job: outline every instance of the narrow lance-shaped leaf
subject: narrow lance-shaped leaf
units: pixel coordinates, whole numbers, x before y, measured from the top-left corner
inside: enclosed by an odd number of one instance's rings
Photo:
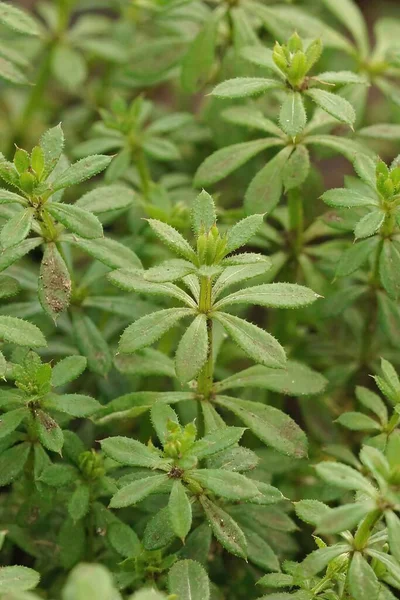
[[[249,77],[239,77],[222,82],[216,86],[211,93],[211,95],[221,98],[243,98],[258,95],[266,92],[266,91],[283,87],[282,83],[276,80],[272,79]]]
[[[42,260],[40,270],[38,290],[38,296],[43,308],[48,315],[56,321],[57,317],[68,308],[70,300],[71,290],[71,282],[69,272],[64,260],[59,252],[55,243],[50,242],[45,245],[44,254]]]
[[[217,539],[227,551],[246,560],[247,554],[247,546],[245,536],[237,523],[233,520],[231,516],[205,496],[201,496],[200,500],[206,515],[214,534]]]
[[[284,132],[288,134],[289,136],[294,137],[303,131],[307,121],[307,117],[301,95],[299,92],[290,92],[286,97],[282,105],[279,116],[280,125]]]
[[[201,231],[208,232],[216,222],[216,214],[215,205],[212,197],[204,189],[195,199],[192,204],[191,213],[191,222],[194,232],[198,235]]]
[[[0,243],[3,248],[8,248],[22,242],[27,236],[31,230],[33,218],[34,209],[28,208],[17,213],[10,219],[7,222],[1,230],[0,235]]]
[[[211,185],[221,180],[242,166],[252,158],[264,150],[271,147],[284,144],[280,139],[271,138],[257,140],[231,145],[218,150],[206,158],[205,161],[201,164],[196,173],[194,182],[197,187]]]
[[[155,219],[149,219],[148,221],[150,226],[156,235],[164,243],[173,251],[190,261],[196,261],[196,255],[193,249],[178,231],[166,223]]]
[[[193,314],[192,309],[178,308],[164,309],[140,318],[127,328],[123,333],[120,339],[119,346],[120,353],[132,353],[142,348],[149,346],[155,342],[170,329],[177,324],[182,319]]]
[[[217,404],[231,411],[262,441],[268,445],[285,454],[297,458],[301,458],[307,455],[307,439],[305,435],[298,425],[287,415],[283,412],[273,407],[257,402],[253,402],[225,396],[217,396],[215,400]]]
[[[314,102],[329,114],[337,119],[353,128],[356,117],[355,111],[352,105],[345,99],[339,96],[326,91],[314,88],[305,92]]]
[[[363,600],[366,598],[373,600],[377,600],[380,588],[380,584],[374,571],[365,559],[360,552],[355,552],[350,564],[348,575],[348,582],[350,591],[355,600]]]
[[[93,155],[80,160],[71,166],[54,180],[51,186],[53,191],[54,191],[80,183],[90,178],[104,170],[110,163],[113,157],[103,155]]]
[[[169,512],[170,522],[175,534],[176,534],[183,542],[191,529],[192,519],[192,511],[191,504],[181,481],[174,481],[169,499],[168,508]]]
[[[54,218],[74,233],[86,239],[92,239],[102,237],[103,233],[103,229],[101,223],[95,215],[87,211],[76,206],[51,202],[46,204],[45,210],[51,214]]]
[[[271,284],[266,284],[245,288],[222,299],[214,307],[219,309],[225,306],[234,304],[247,303],[276,308],[297,308],[309,305],[319,298],[319,295],[308,288],[296,284],[280,283],[275,283]]]
[[[45,175],[50,174],[56,166],[61,156],[64,145],[64,134],[60,124],[55,127],[46,131],[42,136],[40,140],[40,146],[43,150],[45,163]]]
[[[282,177],[282,170],[293,149],[290,145],[283,149],[258,172],[251,182],[246,192],[244,206],[247,214],[262,213],[269,213],[275,208],[279,201],[282,191],[283,186]]]
[[[183,560],[175,563],[169,572],[168,579],[168,586],[171,594],[175,594],[181,600],[210,600],[210,586],[208,576],[203,566],[193,560]]]
[[[190,325],[182,337],[178,346],[175,359],[176,373],[179,380],[183,383],[185,383],[195,378],[203,366],[207,359],[208,344],[207,317],[203,314],[199,314]]]
[[[150,468],[148,469],[165,468],[166,462],[159,455],[157,451],[149,448],[137,440],[119,436],[102,439],[101,446],[105,454],[114,460],[124,465]]]
[[[168,475],[155,475],[138,480],[121,488],[112,498],[110,503],[110,507],[115,508],[120,508],[133,505],[139,502],[158,489],[162,485],[168,481]]]
[[[31,347],[34,348],[46,346],[46,341],[40,329],[34,325],[19,318],[7,316],[0,316],[0,340],[18,345]]]
[[[218,321],[237,344],[248,356],[258,363],[271,367],[277,368],[285,366],[286,356],[284,350],[277,340],[267,332],[253,324],[238,317],[221,312],[215,312],[213,318]]]

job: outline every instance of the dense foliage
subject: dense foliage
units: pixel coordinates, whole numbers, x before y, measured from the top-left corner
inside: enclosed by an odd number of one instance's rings
[[[0,599],[9,600],[393,600],[400,595],[400,275],[400,14],[382,14],[370,30],[355,0],[41,0],[29,12],[17,2],[0,2],[0,120],[2,131],[0,162]]]

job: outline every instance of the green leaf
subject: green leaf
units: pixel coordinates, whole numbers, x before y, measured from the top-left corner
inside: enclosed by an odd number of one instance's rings
[[[73,521],[78,521],[84,517],[85,517],[89,510],[90,506],[90,491],[88,485],[80,485],[73,493],[68,504],[68,512]]]
[[[226,427],[224,428],[220,428],[206,435],[199,440],[195,442],[190,450],[190,454],[200,459],[208,458],[238,443],[245,431],[245,428],[235,427]]]
[[[191,225],[196,235],[198,235],[202,232],[209,232],[212,227],[216,222],[216,214],[215,205],[212,197],[204,189],[195,199],[192,204],[191,213]]]
[[[101,442],[101,447],[105,454],[114,460],[122,464],[132,466],[149,468],[150,469],[165,469],[165,465],[168,465],[165,460],[161,458],[156,450],[153,450],[136,440],[130,438],[119,436],[104,439]]]
[[[263,388],[287,395],[294,396],[309,395],[321,393],[325,387],[327,383],[325,378],[305,365],[294,361],[288,360],[283,369],[273,369],[257,365],[239,372],[215,384],[214,388],[217,393],[227,389],[252,387]]]
[[[91,213],[75,206],[53,202],[46,204],[46,210],[58,221],[74,233],[84,238],[89,239],[99,238],[103,236],[103,229],[101,224],[97,217]]]
[[[102,406],[97,400],[89,396],[78,394],[66,394],[62,395],[52,395],[44,400],[43,405],[46,409],[59,411],[78,418],[87,417],[92,415],[98,411]]]
[[[39,480],[47,485],[54,487],[59,487],[64,486],[70,484],[75,481],[76,476],[76,472],[74,468],[69,465],[65,464],[51,464],[42,470]]]
[[[23,241],[17,245],[11,247],[7,249],[0,253],[0,272],[5,270],[5,269],[28,253],[42,243],[42,238],[31,238]]]
[[[350,553],[351,547],[347,544],[342,543],[317,549],[307,556],[299,565],[299,571],[302,577],[311,577],[317,574],[321,571],[332,561],[340,555]]]
[[[376,414],[382,423],[382,424],[386,424],[388,420],[388,412],[386,407],[384,403],[379,396],[367,388],[360,386],[356,386],[356,396],[359,402],[366,408]]]
[[[190,530],[192,523],[192,511],[191,504],[184,488],[180,480],[174,481],[169,499],[168,507],[171,526],[176,536],[182,540],[183,543]]]
[[[140,318],[125,329],[120,339],[119,346],[119,352],[128,354],[135,352],[152,344],[173,327],[182,319],[187,316],[193,315],[193,310],[184,308],[173,308],[160,310]]]
[[[132,190],[123,185],[114,184],[97,188],[85,194],[75,202],[75,206],[84,209],[93,213],[101,215],[110,211],[119,210],[126,210],[133,204],[135,196]]]
[[[397,303],[390,298],[388,296],[383,290],[377,294],[378,298],[379,316],[379,323],[382,330],[387,337],[388,340],[392,345],[397,346],[400,335],[400,308]]]
[[[317,522],[317,532],[325,534],[332,534],[354,529],[369,512],[374,509],[372,503],[365,503],[357,502],[353,504],[346,504],[332,509],[325,514],[323,514]]]
[[[269,573],[257,581],[257,585],[261,585],[268,588],[272,588],[291,587],[293,583],[293,576],[288,574],[280,573]]]
[[[380,139],[392,140],[396,141],[400,139],[400,125],[393,124],[387,123],[378,124],[369,126],[358,130],[357,133],[360,136],[368,138],[382,140]]]
[[[126,558],[130,558],[138,556],[141,552],[141,546],[139,538],[133,529],[129,526],[122,523],[113,523],[109,528],[107,534],[108,539],[113,548],[122,556]]]
[[[214,307],[219,310],[223,307],[230,305],[244,303],[276,308],[297,308],[307,306],[316,301],[320,296],[308,288],[296,284],[280,283],[275,283],[271,284],[266,284],[245,288],[229,295],[218,301]]]
[[[324,202],[330,206],[339,207],[350,208],[368,206],[377,206],[379,205],[378,201],[368,196],[360,194],[359,192],[345,188],[336,188],[338,189],[327,190],[321,197]]]
[[[367,261],[369,256],[372,254],[379,244],[379,240],[378,236],[373,238],[364,240],[353,245],[342,254],[338,263],[336,270],[336,276],[343,277],[350,275],[359,269]]]
[[[31,445],[27,443],[22,443],[5,450],[0,457],[0,486],[6,486],[15,480],[22,471],[28,458],[31,449]]]
[[[88,368],[95,373],[102,376],[106,375],[112,366],[112,358],[110,350],[104,338],[99,330],[90,318],[79,311],[73,311],[72,316],[73,333],[78,349],[87,359]]]
[[[385,239],[379,262],[379,272],[382,284],[390,297],[395,300],[398,300],[400,296],[400,279],[398,275],[400,267],[400,251],[395,244],[389,239]]]
[[[400,559],[400,520],[398,516],[391,510],[387,510],[385,513],[385,518],[388,531],[389,542],[390,552],[398,562]]]
[[[35,413],[35,424],[38,437],[42,445],[48,450],[61,454],[61,450],[64,442],[64,437],[61,429],[55,420],[43,411],[41,409]]]
[[[20,68],[8,60],[0,56],[0,78],[1,78],[13,84],[20,85],[25,85],[29,84],[29,81]]]
[[[55,387],[63,386],[81,375],[86,368],[87,364],[87,360],[84,356],[80,356],[69,356],[59,361],[52,369],[52,385]]]
[[[200,496],[200,500],[208,521],[216,538],[227,551],[241,558],[246,559],[247,555],[247,546],[245,537],[243,532],[231,516],[205,496]]]
[[[226,177],[234,171],[238,169],[252,158],[264,150],[273,146],[282,145],[282,140],[271,138],[267,138],[231,145],[223,148],[208,156],[198,169],[195,175],[194,184],[196,187],[207,186],[215,183]]]
[[[203,366],[207,359],[208,347],[208,342],[207,319],[205,314],[199,314],[193,321],[184,334],[181,339],[178,346],[175,359],[175,365],[177,377],[181,383],[186,383],[195,378]]]
[[[269,367],[278,368],[285,366],[286,357],[285,351],[276,339],[267,332],[255,325],[238,317],[222,312],[215,312],[213,318],[218,321],[241,349],[251,358],[256,362]]]
[[[43,150],[45,163],[45,170],[44,174],[47,175],[51,173],[57,165],[62,153],[64,145],[64,136],[61,124],[60,124],[55,127],[48,130],[43,134],[40,140],[40,146]]]
[[[130,600],[167,600],[167,597],[161,592],[157,591],[153,589],[146,589],[148,590],[143,590],[136,593],[132,596],[131,596]]]
[[[283,133],[279,127],[272,121],[264,117],[262,112],[254,108],[246,106],[235,106],[224,110],[221,114],[222,118],[230,123],[252,129],[260,130],[269,134],[275,137],[283,137]],[[261,50],[265,50],[262,47]]]
[[[241,220],[228,230],[226,241],[226,254],[230,253],[243,246],[252,239],[254,235],[256,235],[262,226],[264,221],[264,214],[254,214]]]
[[[18,409],[10,411],[0,416],[0,439],[3,438],[13,432],[20,424],[25,417],[29,415],[28,409],[24,408],[18,408]]]
[[[168,587],[171,594],[175,594],[181,600],[210,600],[210,586],[207,573],[202,565],[192,560],[180,560],[173,565],[168,574]]]
[[[146,477],[138,480],[121,488],[112,498],[109,506],[112,508],[121,508],[133,505],[139,502],[158,489],[169,480],[167,475],[156,475],[154,476]]]
[[[332,509],[327,505],[320,501],[316,500],[300,500],[294,504],[296,514],[300,519],[306,523],[313,525],[317,525],[318,522],[324,515],[329,513]]]
[[[187,259],[187,260],[196,262],[196,255],[193,249],[187,241],[182,236],[178,231],[166,223],[153,219],[148,219],[148,223],[158,238],[172,250]]]
[[[282,171],[293,149],[290,145],[283,149],[258,172],[251,182],[246,191],[244,205],[247,214],[261,213],[265,213],[269,214],[277,205],[281,197],[283,184],[282,179]]]
[[[227,288],[247,280],[264,274],[271,268],[272,264],[269,258],[265,257],[265,260],[262,260],[254,264],[240,264],[226,267],[218,278],[213,286],[212,293],[212,297],[213,301]]]
[[[11,204],[15,203],[20,204],[24,206],[26,206],[27,202],[25,198],[24,197],[17,194],[8,190],[2,189],[0,189],[0,205],[3,204]]]
[[[7,275],[0,275],[0,299],[8,298],[9,297],[14,296],[20,291],[19,283],[17,280]]]
[[[39,328],[34,325],[19,318],[7,316],[0,316],[0,340],[22,346],[27,346],[33,348],[43,347],[47,345],[45,338]]]
[[[191,273],[195,272],[196,268],[191,262],[181,259],[171,259],[149,269],[144,272],[144,278],[148,281],[159,283],[170,282],[181,279]]]
[[[110,281],[119,287],[127,291],[132,291],[145,294],[163,295],[175,298],[187,305],[188,305],[194,308],[197,307],[193,300],[184,290],[173,284],[168,282],[162,283],[148,281],[143,277],[143,273],[137,270],[131,269],[121,269],[109,274],[108,277]]]
[[[345,98],[320,89],[313,88],[306,91],[305,94],[311,98],[317,105],[330,115],[353,128],[356,117],[355,111],[353,107]]]
[[[144,534],[142,542],[145,549],[152,551],[160,549],[172,543],[176,538],[171,526],[169,519],[169,514],[168,507],[165,507],[153,516],[148,522]]]
[[[285,165],[282,172],[282,178],[284,186],[286,192],[290,190],[301,186],[306,180],[309,174],[310,168],[310,159],[308,149],[303,145],[297,145]]]
[[[68,239],[68,243],[72,243],[107,266],[113,269],[128,268],[142,268],[141,262],[135,253],[129,248],[123,244],[107,237],[108,238],[99,238],[94,241],[85,239],[75,239],[72,241]]]
[[[367,554],[375,559],[385,566],[389,575],[394,579],[396,583],[397,588],[400,584],[400,567],[398,561],[391,556],[381,551],[376,550],[371,548],[367,548],[366,551]]]
[[[245,476],[238,473],[227,471],[220,469],[196,469],[187,472],[187,477],[193,479],[205,489],[210,491],[217,496],[225,498],[229,500],[248,500],[255,496],[259,495],[259,491],[256,485]]]
[[[360,552],[355,552],[350,564],[348,575],[348,583],[350,591],[355,600],[363,600],[366,598],[373,600],[377,600],[380,589],[380,584],[374,571]]]
[[[282,83],[276,80],[263,78],[249,77],[238,77],[236,78],[227,80],[217,85],[213,90],[210,95],[220,98],[243,98],[262,94],[269,90],[280,88],[282,87]]]
[[[318,73],[318,75],[315,79],[317,80],[319,84],[332,84],[336,85],[359,84],[363,84],[367,86],[369,85],[367,78],[361,75],[357,75],[357,74],[350,71],[330,71],[326,72]]]
[[[339,21],[350,31],[358,46],[363,56],[367,56],[369,49],[369,37],[367,29],[366,22],[360,9],[353,0],[323,0],[324,4]]]
[[[197,91],[207,82],[215,60],[216,43],[218,27],[220,20],[224,16],[224,11],[214,11],[210,18],[206,19],[205,25],[201,29],[189,46],[187,53],[182,61],[181,82],[182,88],[189,93],[193,93]]]
[[[71,282],[69,272],[64,260],[53,241],[45,244],[45,249],[41,263],[38,288],[38,294],[39,300],[45,312],[55,321],[61,313],[65,311],[69,306],[71,293]]]
[[[379,230],[383,223],[385,219],[386,213],[381,210],[374,210],[369,213],[362,218],[357,224],[354,230],[355,235],[356,239],[364,238],[369,237],[373,235]]]
[[[318,474],[323,480],[330,484],[344,489],[362,491],[369,495],[375,495],[375,490],[371,483],[361,474],[350,466],[338,463],[327,461],[319,464],[315,467]]]
[[[307,456],[307,440],[305,435],[298,425],[287,415],[274,407],[259,403],[218,395],[215,400],[217,404],[233,412],[253,433],[257,437],[266,444],[287,455],[299,458]]]
[[[289,92],[286,96],[281,108],[279,116],[279,122],[282,129],[286,134],[294,138],[297,135],[302,132],[306,125],[307,117],[302,97],[299,92]]]
[[[29,208],[17,213],[10,219],[7,222],[1,230],[0,235],[0,240],[1,246],[5,249],[20,243],[26,238],[30,231],[32,226],[34,210]]]
[[[103,566],[99,564],[82,563],[75,567],[70,574],[62,593],[62,600],[87,600],[89,597],[97,600],[109,600],[113,599],[118,600],[118,596],[111,573]]]
[[[362,180],[374,190],[375,190],[376,186],[376,168],[377,164],[375,160],[366,155],[360,154],[355,157],[354,163],[354,168],[356,172]]]
[[[168,423],[171,422],[179,423],[178,417],[176,413],[168,404],[161,402],[156,402],[151,408],[151,420],[154,428],[162,444],[164,445],[166,441],[169,434],[168,429]]]
[[[96,175],[105,169],[110,164],[112,157],[104,155],[92,155],[78,161],[69,167],[60,175],[55,178],[51,185],[52,190],[55,191],[78,184]]]
[[[349,411],[351,412],[346,412],[339,416],[336,422],[347,428],[351,430],[358,431],[377,431],[381,430],[381,426],[375,420],[368,416],[358,412],[353,412]]]
[[[248,552],[248,559],[253,563],[262,569],[278,571],[280,570],[279,560],[277,556],[265,539],[255,531],[244,526],[243,531],[246,537]]]
[[[60,41],[56,46],[52,58],[52,70],[54,75],[62,86],[72,91],[76,91],[78,87],[83,85],[87,77],[88,73],[86,62],[80,52]]]
[[[174,161],[181,159],[181,155],[179,150],[175,144],[169,140],[153,136],[144,139],[142,143],[142,147],[145,153],[149,155],[153,159],[161,161]]]
[[[40,35],[41,30],[36,20],[27,12],[6,2],[0,2],[0,23],[7,28],[22,34],[36,36]]]
[[[0,568],[0,593],[8,593],[21,592],[35,588],[38,584],[40,580],[40,574],[35,570],[22,566],[9,566]],[[0,7],[0,22],[1,18],[1,2]]]

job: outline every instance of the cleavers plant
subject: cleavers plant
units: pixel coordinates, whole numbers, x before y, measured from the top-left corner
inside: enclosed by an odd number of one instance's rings
[[[20,0],[0,3],[1,152],[0,167],[0,600],[393,600],[400,595],[400,108],[400,15],[398,5],[360,9],[355,0],[40,0],[28,12]]]

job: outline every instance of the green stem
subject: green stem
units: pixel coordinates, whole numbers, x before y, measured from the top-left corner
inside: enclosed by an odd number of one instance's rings
[[[289,221],[290,229],[295,235],[293,249],[297,258],[301,250],[303,242],[304,222],[304,214],[302,197],[298,189],[293,189],[288,192],[288,199]]]
[[[209,399],[212,391],[214,370],[213,355],[213,328],[212,319],[208,316],[212,306],[211,294],[212,292],[212,285],[210,277],[202,277],[200,283],[200,289],[199,308],[200,312],[206,314],[207,320],[208,348],[207,360],[198,377],[198,392],[202,395],[205,400]]]
[[[389,436],[394,430],[396,428],[400,421],[400,414],[396,412],[392,415],[392,416],[386,428],[386,431]]]
[[[136,163],[141,181],[143,195],[146,200],[149,200],[150,189],[152,181],[147,161],[144,153],[141,151],[137,154]]]
[[[360,551],[364,549],[369,539],[376,524],[382,516],[382,510],[376,509],[367,515],[360,525],[358,529],[354,538],[354,548]]]

